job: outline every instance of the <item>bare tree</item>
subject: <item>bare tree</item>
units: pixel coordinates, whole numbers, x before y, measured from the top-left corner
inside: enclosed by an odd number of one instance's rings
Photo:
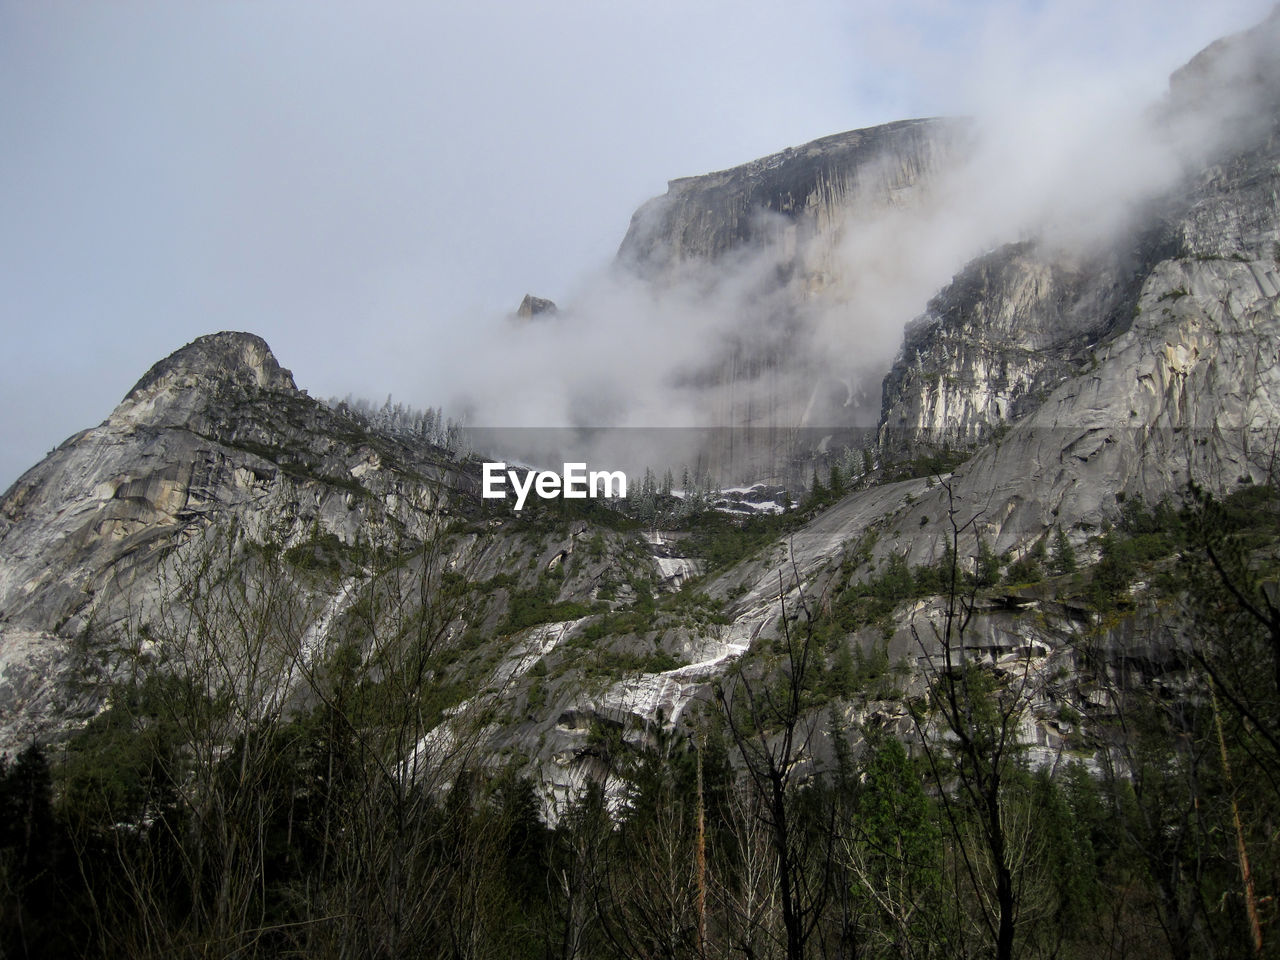
[[[822,916],[831,889],[832,851],[835,836],[833,811],[801,813],[802,762],[810,758],[810,746],[818,721],[807,707],[805,691],[815,669],[811,614],[798,584],[800,618],[794,627],[787,613],[785,590],[781,573],[779,579],[782,664],[775,676],[767,673],[756,681],[741,671],[725,685],[717,685],[715,695],[731,737],[759,800],[755,810],[767,830],[776,864],[785,950],[788,960],[801,960]],[[812,823],[815,815],[826,820],[823,824]]]
[[[783,941],[779,898],[778,867],[765,817],[759,809],[761,799],[753,784],[740,782],[733,785],[728,802],[729,821],[726,847],[716,859],[719,868],[712,873],[711,900],[722,931],[720,935],[723,942],[722,956],[740,955],[753,960],[771,955],[771,944]]]
[[[961,522],[950,481],[942,480],[948,496],[948,565],[942,622],[933,624],[928,642],[914,623],[911,631],[923,655],[927,682],[926,710],[911,710],[917,735],[938,791],[942,809],[981,925],[991,943],[996,960],[1012,960],[1022,906],[1022,871],[1028,862],[1022,834],[1013,818],[1013,793],[1018,781],[1019,730],[1030,707],[1033,693],[1030,648],[1003,669],[983,666],[966,658],[965,640],[975,609],[975,588],[963,584],[957,559],[962,535],[974,527],[977,515]]]

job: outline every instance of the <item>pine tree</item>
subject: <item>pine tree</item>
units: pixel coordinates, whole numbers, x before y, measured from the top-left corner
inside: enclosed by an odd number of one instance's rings
[[[975,573],[975,582],[977,586],[982,587],[992,586],[999,582],[1001,566],[999,558],[985,540],[980,538],[978,544],[978,554]]]
[[[1053,572],[1060,575],[1072,572],[1076,569],[1076,557],[1074,548],[1069,538],[1061,527],[1057,527],[1055,537],[1050,555],[1050,566]]]

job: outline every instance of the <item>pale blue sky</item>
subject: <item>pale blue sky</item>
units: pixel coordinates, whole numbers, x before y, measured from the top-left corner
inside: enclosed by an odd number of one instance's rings
[[[837,131],[909,116],[1014,110],[1084,85],[1112,97],[1158,97],[1168,72],[1216,36],[1261,20],[1271,4],[1257,0],[1003,3],[710,0],[341,3],[312,0],[0,1],[0,489],[72,432],[100,422],[151,363],[198,335],[226,328],[259,332],[313,394],[387,394],[422,406],[443,401],[445,385],[483,376],[483,361],[461,332],[511,311],[526,291],[562,300],[613,255],[635,207],[675,177],[721,168]]]

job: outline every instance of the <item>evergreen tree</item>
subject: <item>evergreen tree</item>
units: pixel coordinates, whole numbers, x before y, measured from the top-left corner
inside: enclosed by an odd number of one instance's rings
[[[1060,575],[1075,571],[1077,561],[1074,548],[1069,538],[1060,526],[1056,528],[1055,536],[1050,553],[1050,568],[1054,573]]]
[[[814,504],[820,503],[825,499],[826,491],[822,484],[815,464],[812,476],[810,488],[810,502]]]
[[[999,582],[1001,565],[999,558],[984,538],[979,538],[978,545],[978,557],[976,558],[975,585],[981,587],[992,586]]]
[[[900,740],[874,729],[867,733],[867,750],[861,785],[853,803],[852,838],[845,848],[853,880],[851,891],[864,912],[875,918],[869,923],[871,940],[884,940],[894,956],[912,955],[912,946],[929,940],[942,889],[942,839],[933,807],[922,786],[921,778]]]
[[[838,498],[844,493],[844,477],[838,463],[833,461],[830,468],[829,479],[829,489],[832,496]]]

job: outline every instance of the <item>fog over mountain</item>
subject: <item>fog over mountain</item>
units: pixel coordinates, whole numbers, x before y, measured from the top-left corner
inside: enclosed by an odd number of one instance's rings
[[[156,3],[6,5],[0,12],[0,115],[14,145],[0,159],[6,376],[1,380],[0,486],[77,428],[102,418],[152,358],[214,329],[252,329],[264,335],[311,391],[463,405],[493,421],[573,422],[589,397],[593,418],[637,422],[706,421],[705,404],[669,387],[701,375],[687,361],[728,325],[741,329],[743,298],[753,301],[754,323],[769,324],[752,291],[723,276],[709,299],[686,277],[658,298],[607,268],[629,214],[669,178],[723,168],[834,132],[912,116],[972,116],[979,150],[958,185],[936,184],[932,204],[893,224],[891,245],[877,222],[860,222],[831,255],[870,265],[834,308],[821,304],[806,318],[819,353],[840,352],[851,335],[871,368],[888,364],[901,327],[969,255],[1055,210],[1068,239],[1087,238],[1125,208],[1107,201],[1130,186],[1157,189],[1178,153],[1143,137],[1135,117],[1160,97],[1168,72],[1214,37],[1261,19],[1266,3],[1217,4],[896,5],[891,12],[814,1],[785,11],[763,4],[605,6],[476,4],[450,11],[389,3],[355,14],[338,6]],[[555,337],[512,332],[505,319],[526,292],[551,297],[567,309]],[[505,378],[525,357],[524,376],[518,390]]]
[[[907,121],[826,138],[718,173],[672,181],[668,191],[637,210],[616,260],[591,278],[552,316],[470,328],[477,338],[464,355],[480,358],[498,382],[520,388],[498,392],[466,379],[450,399],[469,423],[502,427],[873,428],[881,418],[881,383],[902,343],[903,330],[965,264],[1010,242],[1029,242],[1043,259],[1078,269],[1135,244],[1169,215],[1168,198],[1194,173],[1255,138],[1266,128],[1274,81],[1258,73],[1272,53],[1257,37],[1225,39],[1173,76],[1167,90],[1148,101],[1101,98],[1091,84],[1013,98],[972,118]],[[597,446],[596,455],[617,459],[624,452]],[[1112,329],[1095,316],[1094,337]],[[1117,283],[1137,264],[1118,265]],[[726,479],[759,479],[748,470]],[[682,451],[668,453],[666,463],[679,463]],[[649,451],[653,463],[663,464],[663,452]]]

